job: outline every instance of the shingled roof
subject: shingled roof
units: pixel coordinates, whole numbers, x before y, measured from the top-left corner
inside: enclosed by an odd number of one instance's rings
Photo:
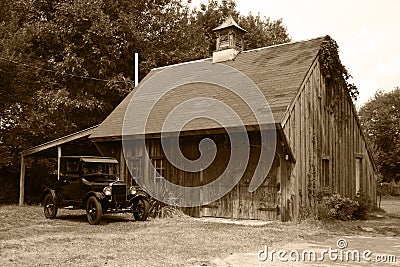
[[[234,68],[248,76],[259,88],[268,102],[276,123],[280,123],[292,101],[296,95],[312,64],[317,57],[322,44],[326,37],[321,37],[315,39],[284,44],[246,51],[239,54],[234,61],[228,61],[221,63]],[[163,121],[172,109],[184,101],[198,97],[210,97],[224,102],[238,113],[245,125],[256,125],[257,122],[247,106],[233,94],[220,86],[202,83],[193,83],[183,85],[165,96],[152,111],[146,126],[146,133],[160,133]],[[203,62],[212,62],[212,58],[190,62],[153,69],[141,82],[115,109],[92,134],[90,138],[102,138],[121,137],[125,114],[129,104],[136,91],[149,79],[154,75],[168,68],[172,71],[176,70],[172,79],[182,79],[180,69],[183,65],[187,70],[195,69]],[[200,119],[185,126],[184,130],[201,130],[222,127],[211,120]],[[215,73],[221,80],[230,78],[231,73]],[[194,108],[208,110],[210,106],[199,104]],[[154,88],[155,92],[161,88]],[[141,109],[140,104],[137,109]]]

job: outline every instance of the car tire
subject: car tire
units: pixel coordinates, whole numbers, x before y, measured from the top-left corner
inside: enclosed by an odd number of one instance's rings
[[[86,206],[87,219],[90,225],[96,225],[100,224],[100,223],[102,216],[102,206],[100,202],[95,196],[91,196],[87,201]]]
[[[139,221],[143,221],[147,220],[147,219],[149,212],[150,205],[148,201],[144,198],[140,198],[134,201],[134,203],[135,210],[133,213],[135,220]]]
[[[52,194],[50,193],[48,193],[45,197],[43,202],[44,212],[46,219],[53,219],[56,217],[58,210],[58,209],[56,205],[55,200]]]

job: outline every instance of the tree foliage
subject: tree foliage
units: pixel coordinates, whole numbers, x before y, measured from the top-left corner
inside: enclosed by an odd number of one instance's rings
[[[400,181],[400,87],[396,87],[393,91],[386,93],[378,91],[372,99],[360,108],[359,116],[368,142],[373,151],[373,155],[378,168],[384,179],[388,182],[393,180]]]
[[[181,0],[95,0],[91,1],[79,0],[22,0],[10,1],[0,0],[0,100],[0,177],[10,173],[17,174],[19,170],[19,152],[33,146],[100,123],[133,88],[134,66],[134,53],[140,53],[140,78],[144,77],[152,68],[198,59],[210,56],[215,47],[215,36],[212,29],[218,26],[230,14],[237,18],[239,23],[249,31],[246,42],[247,49],[290,41],[287,32],[281,21],[272,21],[251,15],[241,16],[236,10],[235,1],[224,1],[220,4],[216,1],[210,1],[208,5],[203,5],[197,10],[192,10]]]
[[[207,53],[205,56],[211,56],[216,47],[216,36],[213,29],[219,26],[230,14],[235,19],[242,28],[246,29],[248,33],[245,36],[245,49],[252,49],[289,42],[290,40],[286,27],[283,24],[281,19],[274,21],[267,17],[262,18],[259,14],[255,16],[251,13],[247,15],[241,15],[236,9],[236,5],[234,1],[222,1],[222,4],[218,4],[217,0],[211,0],[208,5],[201,5],[200,10],[194,10],[195,22],[202,30],[204,36],[203,40],[200,44]]]

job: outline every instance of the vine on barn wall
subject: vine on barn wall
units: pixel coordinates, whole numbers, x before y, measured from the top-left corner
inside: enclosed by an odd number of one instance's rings
[[[336,42],[330,36],[326,36],[321,48],[319,56],[319,61],[323,75],[324,75],[329,85],[332,85],[333,91],[332,97],[332,101],[331,105],[335,105],[342,97],[342,92],[341,88],[345,87],[353,100],[357,100],[359,93],[358,89],[354,84],[349,82],[349,79],[352,77],[342,63],[339,57],[338,50],[338,46]]]

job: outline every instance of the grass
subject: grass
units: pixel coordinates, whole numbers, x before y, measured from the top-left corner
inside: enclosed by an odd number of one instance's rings
[[[300,224],[290,223],[272,222],[265,226],[247,226],[203,221],[188,217],[184,217],[160,219],[152,219],[145,222],[136,222],[131,215],[107,215],[99,226],[92,226],[87,223],[84,211],[59,210],[57,218],[53,220],[45,220],[42,208],[38,206],[0,206],[0,266],[52,266],[56,265],[83,266],[180,266],[203,265],[211,264],[212,260],[216,258],[224,258],[234,253],[241,252],[256,252],[265,245],[269,246],[304,240],[311,241],[321,241],[328,238],[345,234],[368,235],[372,234],[377,235],[400,234],[397,229],[400,222],[400,218],[392,215],[367,221],[351,222],[332,222],[325,224],[314,221],[305,221]],[[399,200],[389,200],[389,205],[394,210],[399,207]],[[375,231],[365,231],[366,227]]]

